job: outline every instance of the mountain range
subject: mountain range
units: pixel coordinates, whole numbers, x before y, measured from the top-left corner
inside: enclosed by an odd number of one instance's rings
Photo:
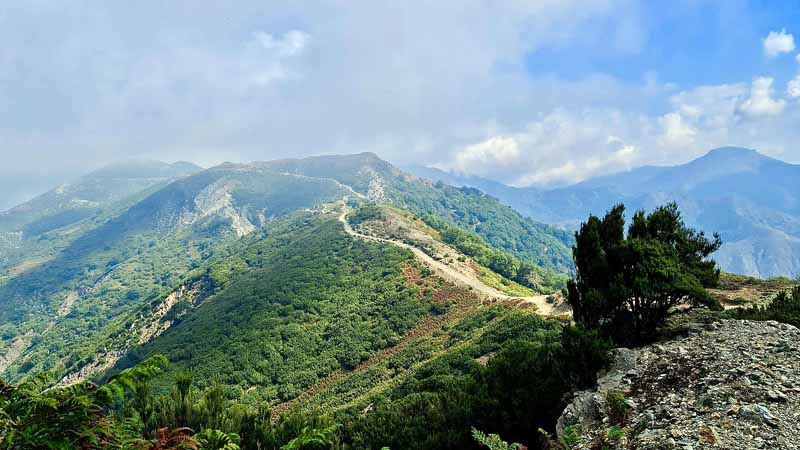
[[[713,256],[725,271],[760,277],[787,276],[800,277],[800,166],[773,159],[750,149],[727,147],[712,150],[703,156],[685,164],[673,166],[645,166],[625,172],[594,178],[569,186],[551,189],[511,187],[493,180],[453,173],[426,167],[408,167],[409,171],[423,177],[457,186],[470,186],[492,195],[522,214],[535,220],[573,230],[590,214],[600,215],[617,203],[625,203],[629,213],[639,209],[649,210],[667,202],[677,202],[688,224],[707,233],[719,232],[724,244]]]
[[[165,358],[170,364],[135,390],[136,418],[157,428],[172,422],[181,395],[197,420],[219,411],[215,426],[252,438],[251,419],[283,429],[306,417],[337,421],[349,448],[478,448],[469,432],[472,426],[503,433],[520,442],[535,442],[540,437],[530,422],[553,428],[569,386],[568,366],[594,367],[598,341],[569,323],[569,308],[558,296],[572,270],[570,217],[603,205],[576,194],[518,195],[516,207],[541,208],[560,228],[531,219],[499,200],[500,194],[521,192],[491,181],[493,196],[472,186],[455,186],[408,173],[370,153],[233,164],[227,163],[205,169],[186,163],[127,161],[95,171],[0,214],[0,379],[16,383],[32,380],[72,391],[83,381],[102,383],[132,367]],[[755,172],[753,183],[761,185],[765,176],[782,187],[784,201],[791,197],[792,171],[757,154],[743,152],[738,165],[711,160],[687,173],[678,189],[713,197],[728,188],[714,184],[729,173]],[[668,183],[675,175],[662,168],[649,168],[619,179],[593,180],[581,186],[587,192],[612,192],[633,206],[641,183]],[[753,296],[760,281],[726,274],[726,282]],[[748,200],[777,209],[774,191]],[[544,210],[544,202],[560,198],[563,205]],[[785,280],[770,280],[770,289],[785,289]],[[740,290],[727,290],[723,296],[740,301]],[[729,159],[728,150],[706,157]],[[652,205],[667,199],[653,195]]]
[[[160,352],[187,369],[208,363],[208,380],[222,375],[226,384],[245,388],[259,386],[258,397],[288,400],[337,367],[353,367],[395,342],[420,321],[432,316],[430,298],[441,286],[422,289],[408,282],[411,254],[390,244],[362,242],[347,235],[338,220],[341,212],[367,204],[385,204],[418,218],[430,217],[470,235],[503,256],[502,261],[531,263],[530,286],[550,290],[571,268],[571,233],[528,219],[477,189],[453,187],[409,175],[370,153],[236,164],[226,163],[205,170],[187,163],[129,162],[106,167],[0,214],[0,372],[5,379],[17,380],[32,372],[50,371],[66,384],[102,374]],[[512,281],[470,262],[479,274],[502,289],[522,289]],[[247,342],[259,342],[277,373],[249,365],[258,361]],[[453,248],[441,256],[448,261],[470,261],[470,257]],[[424,227],[433,237],[438,232]],[[329,355],[315,361],[314,355]]]

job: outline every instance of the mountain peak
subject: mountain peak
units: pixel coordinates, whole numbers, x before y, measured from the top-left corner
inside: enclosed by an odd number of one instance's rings
[[[108,178],[160,178],[164,177],[168,178],[186,175],[201,171],[202,168],[192,163],[184,161],[179,161],[172,164],[166,163],[158,160],[142,159],[129,159],[127,160],[119,161],[109,164],[98,169],[85,176],[95,178],[99,177]]]
[[[736,147],[722,147],[710,151],[704,155],[688,163],[681,166],[675,167],[701,171],[695,174],[698,179],[707,179],[711,177],[731,175],[735,173],[750,172],[754,172],[777,165],[784,166],[785,162],[772,158],[752,149]]]
[[[729,146],[727,147],[722,147],[713,149],[709,151],[704,155],[696,159],[700,160],[707,159],[721,160],[720,159],[728,160],[748,158],[751,159],[769,158],[753,149]]]
[[[706,154],[706,156],[713,155],[724,154],[731,155],[729,154],[740,155],[748,155],[759,154],[758,150],[743,147],[727,146],[716,148],[709,150]]]

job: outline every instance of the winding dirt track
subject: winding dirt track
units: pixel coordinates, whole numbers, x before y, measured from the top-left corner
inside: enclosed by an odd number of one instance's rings
[[[436,260],[418,248],[402,242],[388,239],[365,235],[354,230],[347,220],[347,209],[339,217],[339,221],[343,224],[345,231],[352,236],[361,239],[389,243],[412,251],[418,259],[422,261],[440,276],[455,284],[471,288],[489,298],[503,300],[529,303],[535,305],[539,314],[546,315],[561,315],[564,311],[557,311],[551,304],[546,301],[547,295],[542,295],[527,297],[517,297],[507,295],[483,283],[475,276],[471,276],[459,271],[440,261]]]

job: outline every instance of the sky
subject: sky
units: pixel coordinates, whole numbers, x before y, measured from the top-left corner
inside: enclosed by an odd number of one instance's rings
[[[453,0],[388,2],[371,0],[319,1],[229,0],[225,1],[9,0],[0,5],[0,210],[54,184],[110,162],[133,158],[192,161],[207,166],[226,161],[249,161],[309,155],[371,151],[397,164],[422,164],[491,178],[516,186],[555,186],[647,164],[675,164],[689,161],[713,148],[728,145],[749,147],[785,161],[800,162],[800,1],[676,0],[665,2],[626,0]]]

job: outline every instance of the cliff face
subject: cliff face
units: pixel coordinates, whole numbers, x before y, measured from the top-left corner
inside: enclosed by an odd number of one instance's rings
[[[686,337],[633,350],[619,349],[609,372],[600,378],[597,390],[578,393],[559,419],[558,432],[562,439],[573,440],[575,449],[800,449],[800,330],[792,326],[775,322],[760,322],[728,320],[692,328]]]

